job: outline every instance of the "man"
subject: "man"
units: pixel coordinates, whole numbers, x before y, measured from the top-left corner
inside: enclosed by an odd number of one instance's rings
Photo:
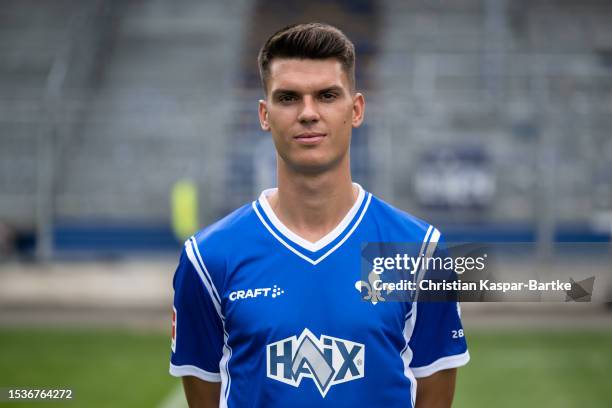
[[[258,60],[266,99],[259,102],[260,127],[271,133],[277,152],[278,188],[264,191],[259,198],[193,236],[186,242],[174,280],[175,296],[170,374],[182,377],[187,399],[191,407],[450,407],[453,398],[456,367],[466,364],[469,358],[456,303],[365,302],[359,293],[361,245],[366,242],[420,242],[429,253],[435,249],[440,237],[438,230],[372,196],[351,180],[349,154],[351,131],[363,122],[365,103],[363,95],[355,91],[354,46],[341,31],[328,25],[313,23],[289,26],[272,35],[261,49]]]

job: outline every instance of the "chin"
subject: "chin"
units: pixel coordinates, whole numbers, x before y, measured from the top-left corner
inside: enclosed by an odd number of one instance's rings
[[[320,174],[330,170],[337,166],[342,160],[319,157],[306,157],[295,160],[290,163],[290,167],[297,171],[301,173],[308,174]]]

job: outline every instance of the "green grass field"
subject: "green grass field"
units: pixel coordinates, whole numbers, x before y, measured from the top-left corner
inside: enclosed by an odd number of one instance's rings
[[[0,387],[17,386],[35,388],[69,388],[74,390],[74,400],[68,403],[11,403],[7,405],[18,407],[34,406],[39,407],[65,406],[76,407],[156,407],[179,382],[168,374],[168,360],[170,351],[168,335],[154,333],[138,333],[126,331],[88,330],[1,329],[0,334]]]
[[[612,390],[610,376],[612,369],[612,330],[602,331],[588,331],[578,330],[574,332],[554,331],[527,331],[507,330],[495,333],[479,332],[468,333],[468,342],[472,359],[469,364],[459,371],[454,407],[553,407],[557,408],[576,407],[612,407]]]
[[[74,400],[69,403],[11,403],[3,405],[19,407],[29,406],[110,407],[157,407],[180,383],[168,375],[169,340],[166,335],[155,333],[138,333],[126,331],[90,330],[0,329],[0,387],[51,387],[74,389]],[[576,333],[553,331],[506,331],[494,333],[479,331],[468,332],[468,337],[472,358],[468,366],[460,370],[454,408],[502,407],[612,407],[612,389],[610,378],[612,367],[612,331],[595,331]]]

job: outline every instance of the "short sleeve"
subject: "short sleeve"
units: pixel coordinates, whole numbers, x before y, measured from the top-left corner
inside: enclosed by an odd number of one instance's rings
[[[414,325],[412,335],[409,341],[409,346],[413,353],[410,366],[416,378],[429,376],[441,370],[459,367],[467,364],[470,358],[460,316],[460,307],[458,302],[446,300],[431,300],[412,303],[411,317]],[[433,256],[445,258],[448,254],[441,241]],[[440,271],[428,271],[428,277],[440,277]],[[450,276],[443,276],[450,279]]]
[[[177,377],[188,376],[194,376],[209,382],[221,382],[219,363],[222,357],[224,339],[222,321],[212,296],[214,296],[204,283],[205,276],[201,276],[205,271],[199,272],[193,265],[184,248],[173,280],[174,294],[172,332],[172,349],[170,365],[170,374]]]
[[[421,302],[413,304],[413,313],[416,313],[416,322],[409,346],[413,353],[410,365],[412,371],[417,378],[430,376],[436,372],[446,369],[459,367],[465,365],[470,359],[464,334],[459,315],[459,305],[455,302]]]

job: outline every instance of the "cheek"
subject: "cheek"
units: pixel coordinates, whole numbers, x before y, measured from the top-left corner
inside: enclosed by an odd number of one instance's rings
[[[352,125],[352,107],[347,107],[347,108],[343,110],[341,115],[342,119],[341,123],[343,128],[351,127]]]
[[[268,122],[271,128],[281,130],[285,129],[291,126],[294,121],[293,116],[294,116],[292,112],[288,110],[280,112],[270,112]]]
[[[351,123],[352,117],[352,108],[345,106],[335,106],[327,106],[323,109],[320,110],[321,114],[322,120],[333,126],[345,125]]]

